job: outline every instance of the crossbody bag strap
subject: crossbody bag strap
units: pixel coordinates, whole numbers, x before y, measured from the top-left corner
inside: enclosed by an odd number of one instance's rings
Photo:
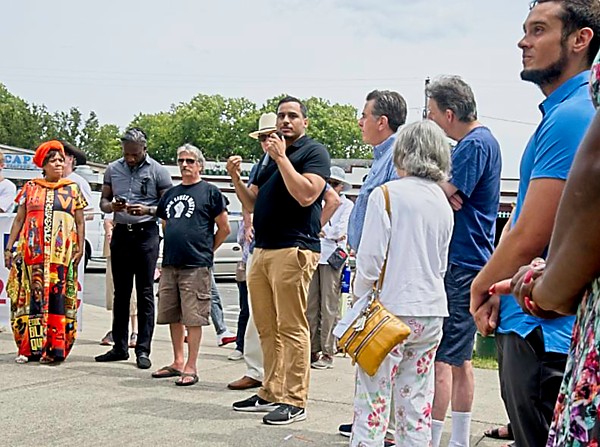
[[[391,234],[388,241],[385,258],[376,287],[377,296],[380,293],[383,283],[386,271],[387,264],[391,238]],[[389,191],[387,185],[383,184],[381,187],[384,195],[386,211],[390,220],[391,225],[391,207]]]

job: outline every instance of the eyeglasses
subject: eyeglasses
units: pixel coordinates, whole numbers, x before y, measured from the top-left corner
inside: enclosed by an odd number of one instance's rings
[[[184,163],[184,162],[191,165],[192,164],[196,163],[197,160],[190,158],[180,158],[178,159],[177,160],[178,164],[183,165]]]

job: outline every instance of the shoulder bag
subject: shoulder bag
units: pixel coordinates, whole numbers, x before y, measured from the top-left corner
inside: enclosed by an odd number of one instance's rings
[[[389,250],[389,241],[386,256],[379,278],[372,291],[371,297],[366,307],[340,338],[338,346],[352,358],[353,364],[358,363],[363,370],[371,376],[375,375],[382,361],[394,347],[402,342],[409,336],[411,331],[408,326],[384,307],[379,300],[379,296],[384,280]],[[386,210],[391,221],[391,209],[389,193],[387,186],[383,184],[382,188],[385,198]]]

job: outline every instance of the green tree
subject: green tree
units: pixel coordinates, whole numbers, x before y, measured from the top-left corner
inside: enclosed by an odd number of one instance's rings
[[[33,148],[40,142],[41,127],[34,109],[24,100],[10,93],[3,84],[0,84],[0,143],[17,147],[28,148]]]

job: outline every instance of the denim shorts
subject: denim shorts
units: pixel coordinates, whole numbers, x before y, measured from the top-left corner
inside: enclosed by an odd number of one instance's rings
[[[444,282],[447,296],[449,316],[444,319],[442,339],[436,354],[436,360],[455,366],[462,366],[464,362],[472,359],[476,326],[474,320],[469,310],[470,306],[470,286],[478,271],[463,268],[456,265],[450,264],[446,273]]]

